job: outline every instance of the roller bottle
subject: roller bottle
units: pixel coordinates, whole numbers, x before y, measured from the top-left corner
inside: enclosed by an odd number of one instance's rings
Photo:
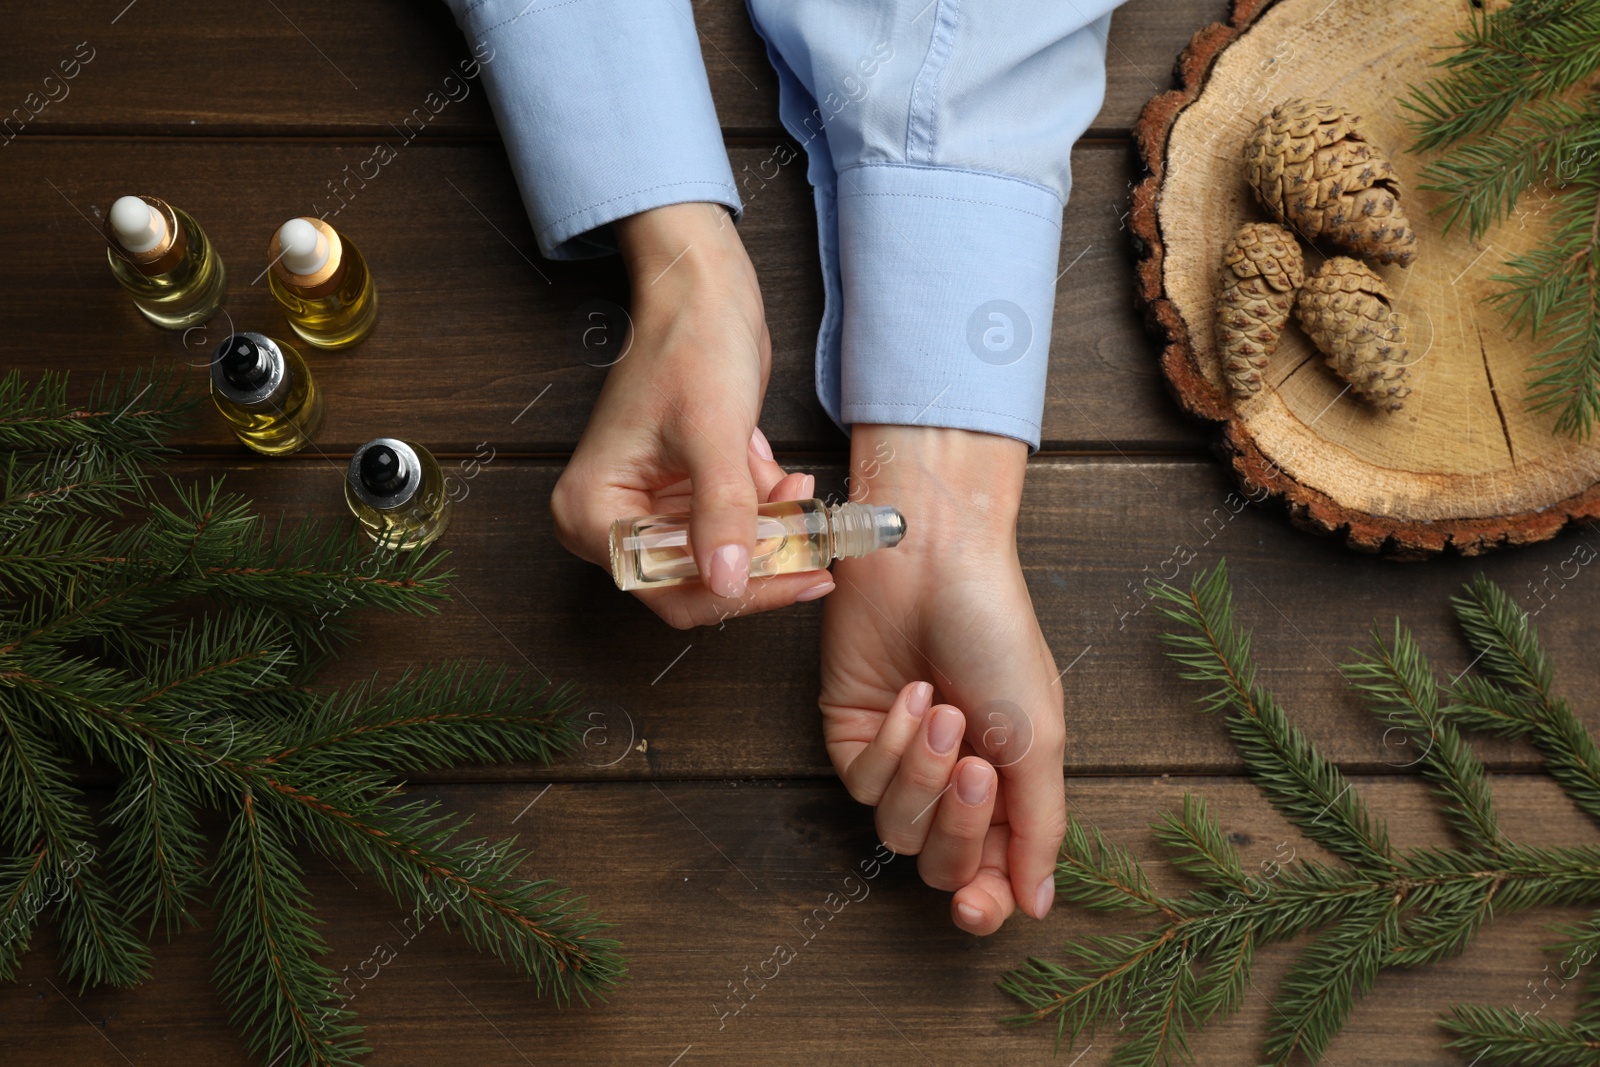
[[[893,507],[848,502],[830,506],[820,499],[768,503],[759,507],[756,540],[748,572],[753,578],[825,568],[835,559],[859,557],[900,543],[906,528],[904,517]],[[610,530],[611,570],[617,586],[624,590],[665,587],[701,581],[689,540],[688,515],[663,515],[615,521]]]
[[[215,404],[243,443],[259,453],[272,456],[292,454],[308,443],[320,427],[323,415],[323,399],[301,355],[292,347],[258,333],[242,332],[227,338],[218,346],[211,367],[211,392]]]
[[[187,213],[151,196],[129,196],[117,198],[107,215],[104,226],[108,244],[107,256],[114,277],[132,296],[138,309],[153,323],[167,329],[185,329],[208,319],[222,302],[226,277],[221,259],[200,226]]]
[[[357,343],[369,333],[376,321],[378,305],[376,289],[361,253],[349,239],[320,219],[305,217],[291,219],[276,231],[269,245],[269,285],[291,328],[304,342],[323,349],[341,349]]]
[[[444,475],[435,458],[423,447],[393,438],[376,438],[363,445],[352,457],[347,472],[345,492],[348,505],[370,537],[385,547],[403,550],[417,549],[439,538],[448,526],[452,502],[445,490]]]

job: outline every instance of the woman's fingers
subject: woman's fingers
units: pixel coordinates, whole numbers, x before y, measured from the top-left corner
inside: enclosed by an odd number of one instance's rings
[[[685,415],[677,448],[692,483],[692,500],[689,522],[689,540],[702,582],[716,597],[739,598],[746,592],[752,549],[756,540],[758,492],[752,476],[753,434],[737,429],[737,415],[727,415],[716,420],[707,418],[697,422]]]
[[[951,779],[952,786],[940,800],[931,830],[918,857],[918,869],[923,881],[935,889],[954,891],[967,885],[977,874],[996,799],[997,773],[987,761],[976,755],[958,761]]]
[[[797,472],[788,475],[779,480],[765,496],[766,502],[812,499],[815,494],[815,475]]]
[[[1009,826],[997,824],[990,827],[984,840],[979,868],[973,879],[954,894],[951,904],[952,919],[959,928],[978,935],[994,934],[1016,909],[1016,902],[1006,868],[1010,839]]]
[[[951,776],[966,723],[964,715],[951,705],[938,705],[923,717],[915,738],[907,747],[897,772],[885,791],[876,813],[876,828],[880,840],[897,853],[910,855],[920,852],[934,822],[934,809],[943,793],[952,786]]]
[[[742,593],[735,597],[718,597],[701,585],[694,584],[657,589],[634,590],[634,595],[671,626],[680,629],[709,625],[719,625],[729,619],[784,607],[794,603],[817,599],[833,591],[834,583],[828,571],[806,572],[751,579]]]
[[[913,681],[901,689],[886,714],[866,716],[868,720],[878,718],[876,734],[868,740],[840,740],[830,742],[828,747],[837,772],[852,797],[862,804],[877,805],[900,766],[903,755],[915,737],[920,722],[931,706],[933,687],[925,681]]]

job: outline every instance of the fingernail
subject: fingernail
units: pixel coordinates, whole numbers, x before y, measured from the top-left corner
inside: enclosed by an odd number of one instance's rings
[[[796,602],[804,602],[819,598],[831,592],[835,587],[835,582],[828,580],[817,584],[805,590],[796,597]]]
[[[957,783],[958,794],[963,802],[971,806],[981,804],[987,799],[994,774],[993,769],[981,762],[968,762],[959,773]]]
[[[931,707],[933,692],[931,684],[924,681],[915,683],[908,695],[907,702],[908,711],[914,720],[920,720]]]
[[[1041,883],[1036,893],[1034,917],[1040,919],[1044,918],[1052,905],[1055,894],[1054,877],[1050,876]]]
[[[964,717],[961,712],[952,707],[944,706],[936,712],[928,730],[928,743],[931,750],[937,755],[948,755],[960,741],[965,723]]]
[[[712,552],[707,583],[713,594],[724,597],[737,597],[743,593],[748,583],[749,551],[742,545],[725,545]]]
[[[755,451],[762,459],[770,461],[774,459],[774,454],[768,440],[760,428],[756,427],[753,432],[751,439],[751,444]]]
[[[958,903],[956,907],[958,913],[967,924],[976,926],[982,924],[984,916],[980,909],[964,903]]]
[[[804,476],[800,492],[800,499],[811,499],[815,497],[815,490],[816,480],[814,475],[808,474]]]

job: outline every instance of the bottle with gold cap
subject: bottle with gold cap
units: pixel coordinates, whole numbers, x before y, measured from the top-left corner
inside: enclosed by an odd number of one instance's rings
[[[437,539],[448,525],[452,501],[446,491],[444,475],[436,459],[423,447],[393,438],[376,438],[361,446],[352,457],[348,467],[345,491],[348,505],[370,537],[385,547],[402,550],[417,549]]]
[[[211,392],[215,404],[244,444],[262,454],[275,456],[293,453],[308,443],[320,427],[323,415],[323,399],[301,355],[291,346],[255,332],[239,332],[220,342],[211,365]]]
[[[223,263],[200,226],[188,214],[155,197],[127,195],[116,199],[105,219],[105,230],[109,245],[107,255],[113,275],[132,295],[137,308],[152,322],[167,329],[183,329],[207,320],[222,302],[225,280]]]
[[[354,244],[321,219],[302,217],[289,220],[276,231],[269,245],[270,287],[292,329],[304,342],[325,349],[340,349],[357,343],[371,331],[377,316],[377,293],[363,258]]]

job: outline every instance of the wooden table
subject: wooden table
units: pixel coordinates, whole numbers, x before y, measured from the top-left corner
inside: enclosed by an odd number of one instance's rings
[[[1,151],[5,366],[72,369],[80,390],[102,371],[184,358],[203,367],[206,345],[148,327],[109,275],[96,222],[116,196],[133,190],[165,196],[203,221],[229,267],[228,315],[238,327],[284,332],[259,273],[272,226],[319,203],[383,141],[400,147],[375,179],[351,185],[336,223],[363,247],[383,297],[377,332],[348,354],[313,356],[330,408],[316,449],[283,461],[254,459],[210,419],[183,437],[180,473],[226,477],[265,511],[343,517],[339,468],[355,446],[380,432],[425,441],[448,466],[493,449],[449,531],[455,599],[437,620],[374,619],[331,680],[452,656],[484,657],[579,685],[607,727],[581,756],[551,768],[505,766],[438,774],[415,786],[534,848],[537,873],[584,890],[625,941],[632,977],[606,1005],[557,1010],[520,978],[434,926],[404,943],[397,910],[366,877],[308,856],[335,968],[360,965],[381,941],[400,950],[355,999],[377,1064],[1026,1064],[1052,1062],[1049,1031],[1009,1031],[997,1021],[1015,1007],[992,984],[1008,966],[1118,924],[1069,906],[978,940],[946,921],[947,897],[921,887],[910,862],[893,865],[737,1015],[719,1018],[731,986],[773,952],[873,848],[870,816],[835,782],[820,742],[816,709],[818,606],[687,633],[672,631],[553,542],[546,499],[604,378],[583,356],[580,309],[593,300],[627,301],[617,263],[550,263],[539,258],[481,87],[440,111],[408,145],[395,131],[468,53],[441,3],[368,0],[224,4],[52,0],[6,16],[0,38],[0,110],[18,106],[84,40],[94,52],[70,88]],[[1279,515],[1229,507],[1230,485],[1166,396],[1134,312],[1125,213],[1135,165],[1127,130],[1194,29],[1224,14],[1216,0],[1132,0],[1113,18],[1106,106],[1074,154],[1042,450],[1032,461],[1021,528],[1022,558],[1044,630],[1065,673],[1071,810],[1144,856],[1166,886],[1182,884],[1160,859],[1147,825],[1189,790],[1204,793],[1249,864],[1272,856],[1279,841],[1309,848],[1250,787],[1218,721],[1201,717],[1162,656],[1136,585],[1186,545],[1197,557],[1181,577],[1228,557],[1265,671],[1302,727],[1349,770],[1401,845],[1447,840],[1423,787],[1332,667],[1373,623],[1404,615],[1444,671],[1467,665],[1445,599],[1481,568],[1536,608],[1567,691],[1583,704],[1600,686],[1600,658],[1588,651],[1594,576],[1548,581],[1590,530],[1487,560],[1388,565],[1291,530]],[[208,985],[209,927],[158,946],[152,981],[130,992],[65,988],[42,935],[18,984],[0,988],[0,1060],[8,1064],[243,1064],[243,1047]],[[763,282],[776,358],[763,425],[784,462],[840,489],[846,445],[813,398],[812,355],[821,302],[813,213],[801,166],[789,165],[751,197],[742,231]],[[1327,1055],[1332,1064],[1455,1063],[1432,1020],[1457,1001],[1531,1008],[1525,984],[1541,977],[1544,913],[1495,923],[1466,956],[1421,973],[1387,972]],[[696,7],[711,82],[736,173],[787,141],[777,121],[775,78],[737,0],[701,0]],[[1523,747],[1484,743],[1509,832],[1541,844],[1595,839]],[[1193,1042],[1202,1064],[1256,1063],[1273,985],[1290,957],[1268,950],[1242,1014]],[[1117,1035],[1105,1030],[1081,1060],[1107,1064]],[[1577,986],[1548,1010],[1566,1019]]]

